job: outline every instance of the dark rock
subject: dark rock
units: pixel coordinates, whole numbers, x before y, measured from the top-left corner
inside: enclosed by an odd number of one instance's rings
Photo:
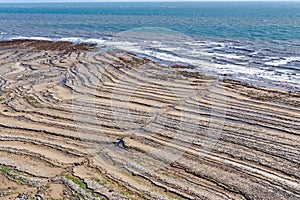
[[[14,199],[17,200],[29,200],[29,198],[28,194],[24,193],[20,194]]]
[[[45,199],[43,194],[36,194],[35,196],[35,200],[44,200]]]

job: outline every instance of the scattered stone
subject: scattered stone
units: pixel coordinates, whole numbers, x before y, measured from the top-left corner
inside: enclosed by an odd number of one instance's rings
[[[12,193],[13,192],[11,187],[8,187],[7,190],[1,191],[0,192],[0,197],[3,197],[8,195]]]
[[[17,200],[29,200],[29,198],[28,194],[24,193],[20,194],[14,199]]]
[[[35,200],[44,200],[45,198],[43,194],[36,194],[35,196]]]

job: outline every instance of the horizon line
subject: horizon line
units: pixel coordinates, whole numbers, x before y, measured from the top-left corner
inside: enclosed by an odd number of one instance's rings
[[[39,0],[29,0],[9,1],[2,1],[0,0],[0,3],[113,3],[111,2],[119,3],[126,2],[130,3],[130,2],[134,3],[139,2],[299,2],[300,4],[300,1],[298,0],[287,0],[289,1],[283,0],[187,0],[189,1],[181,0],[89,0],[85,1],[81,0],[45,0],[47,1]]]

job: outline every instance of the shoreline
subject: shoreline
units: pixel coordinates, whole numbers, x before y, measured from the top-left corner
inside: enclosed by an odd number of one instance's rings
[[[124,199],[207,199],[211,200],[224,199],[249,200],[264,199],[276,199],[280,200],[300,198],[299,148],[300,144],[300,93],[251,85],[230,79],[221,79],[198,72],[180,70],[190,67],[179,65],[166,67],[150,60],[124,51],[108,51],[99,55],[93,52],[94,46],[87,44],[73,44],[69,42],[21,41],[16,43],[0,42],[0,193],[4,199],[26,196],[30,198],[41,196],[47,198],[61,199],[65,198],[126,200]],[[121,139],[125,144],[117,146]]]
[[[37,36],[37,38],[29,39],[31,38],[4,40],[0,40],[0,45],[27,45],[30,47],[30,42],[33,42],[32,46],[40,50],[52,50],[48,48],[52,48],[54,50],[60,50],[71,51],[84,50],[93,51],[96,53],[102,53],[108,50],[100,50],[102,48],[106,49],[105,44],[106,39],[87,39],[79,38],[70,40],[66,38],[66,40],[60,39],[54,39],[46,38],[39,40]],[[267,81],[263,79],[251,79],[244,77],[237,77],[232,74],[220,74],[216,72],[207,71],[206,69],[196,69],[198,65],[194,65],[190,63],[174,61],[164,59],[142,53],[129,50],[122,50],[129,52],[138,57],[148,59],[161,65],[165,65],[167,67],[171,67],[174,65],[179,65],[190,66],[185,69],[189,70],[188,68],[194,69],[199,72],[209,75],[213,75],[218,76],[222,79],[230,79],[242,82],[259,87],[263,87],[276,89],[281,90],[286,90],[292,92],[299,92],[300,88],[295,85],[288,83],[282,82],[270,82],[270,80]],[[52,45],[52,47],[47,47],[47,45]]]
[[[20,39],[14,39],[12,40],[0,40],[0,48],[3,47],[9,47],[7,48],[13,47],[32,48],[37,50],[41,50],[45,51],[49,50],[50,51],[62,51],[66,53],[70,53],[78,51],[90,51],[96,48],[96,44],[90,43],[75,43],[68,41],[54,41],[48,40],[50,41],[44,40],[40,40]]]

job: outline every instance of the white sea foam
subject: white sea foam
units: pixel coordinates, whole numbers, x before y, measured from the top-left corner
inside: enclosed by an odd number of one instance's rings
[[[249,48],[246,46],[235,46],[231,48],[243,50]]]
[[[300,57],[285,57],[287,58],[278,59],[266,62],[265,64],[270,65],[276,66],[285,65],[291,62],[298,61],[300,62]]]
[[[245,56],[241,56],[233,54],[223,54],[215,53],[212,55],[219,56],[232,59],[240,59],[244,57]]]
[[[245,57],[234,54],[226,54],[205,52],[202,48],[191,48],[191,46],[185,47],[172,46],[160,44],[161,45],[151,45],[146,47],[141,44],[133,42],[125,42],[115,41],[108,44],[113,45],[117,48],[151,57],[162,61],[178,63],[184,63],[195,66],[197,67],[193,69],[182,69],[180,70],[195,71],[199,71],[206,72],[210,74],[225,74],[250,81],[259,80],[268,80],[271,82],[278,82],[290,84],[295,85],[300,79],[295,77],[295,75],[288,75],[290,74],[288,70],[279,71],[277,70],[269,70],[262,68],[250,67],[246,65],[248,63],[234,64],[217,64],[210,61],[213,56],[221,57],[225,57],[229,59],[240,59]],[[298,60],[299,58],[296,57],[292,58],[287,58],[283,61],[288,62]],[[274,57],[273,60],[280,59]],[[151,49],[155,48],[156,50]],[[202,59],[205,58],[206,60]]]
[[[61,38],[57,41],[68,41],[74,43],[93,43],[98,45],[102,45],[106,40],[102,39],[92,38],[89,39],[77,37],[64,37],[66,38]]]
[[[227,45],[225,43],[221,42],[208,42],[207,45],[213,45],[225,47]]]
[[[58,41],[66,41],[74,43],[80,43],[84,42],[84,39],[83,38],[75,37],[66,37],[58,39]]]
[[[68,41],[74,43],[84,43],[84,42],[88,43],[92,43],[100,45],[104,43],[107,40],[102,39],[92,38],[88,39],[77,37],[72,37],[56,38],[38,37],[33,37],[20,36],[16,37],[12,37],[9,39],[16,40],[20,39],[33,40],[50,41]]]
[[[259,52],[255,51],[251,53],[249,54],[251,55],[257,55],[258,53]]]
[[[83,41],[89,43],[94,43],[99,45],[103,44],[106,40],[102,39],[87,39]]]
[[[216,68],[218,74],[222,74],[233,75],[241,79],[242,78],[246,80],[247,79],[252,82],[252,81],[261,79],[268,80],[274,83],[278,82],[290,84],[294,86],[298,86],[297,85],[300,81],[300,74],[298,73],[297,73],[293,75],[289,74],[287,70],[280,70],[282,71],[277,70],[269,71],[270,70],[265,70],[262,68],[250,68],[246,66],[236,65],[231,64],[223,65],[219,64],[215,64],[215,70]],[[256,79],[252,78],[256,77]]]
[[[50,41],[52,41],[52,39],[44,37],[26,37],[21,36],[17,37],[12,37],[11,39],[15,40],[18,39],[22,39],[35,40]]]

